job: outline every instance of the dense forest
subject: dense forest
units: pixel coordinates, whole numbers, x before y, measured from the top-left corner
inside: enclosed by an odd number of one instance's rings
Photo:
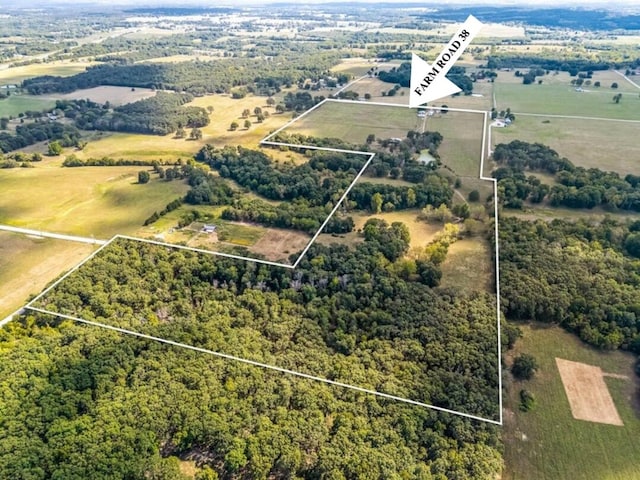
[[[85,71],[68,77],[42,76],[24,80],[23,86],[31,94],[62,93],[104,85],[142,87],[190,93],[194,95],[203,95],[207,93],[229,93],[234,86],[249,86],[258,93],[271,94],[286,86],[290,86],[310,78],[317,80],[325,75],[331,66],[338,62],[338,53],[317,51],[312,54],[308,52],[287,52],[286,58],[281,61],[276,58],[245,58],[223,59],[207,62],[201,61],[174,63],[149,63],[131,64],[115,63],[103,64],[90,67]]]
[[[364,478],[485,479],[495,476],[501,468],[496,429],[488,425],[234,363],[37,314],[29,314],[0,331],[0,346],[13,361],[0,364],[7,388],[0,390],[0,427],[5,434],[0,440],[0,477],[16,479],[180,479],[176,457],[194,459],[203,469],[199,478],[251,479],[270,478]],[[393,265],[408,248],[408,232],[404,226],[377,221],[368,226],[365,241],[355,248],[315,245],[297,270],[293,271],[123,240],[111,244],[42,299],[38,306],[199,346],[321,375],[332,379],[490,417],[497,415],[497,376],[494,298],[481,294],[468,296],[431,289],[418,280],[397,277]]]
[[[15,135],[5,131],[0,132],[0,152],[5,153],[20,149],[38,142],[48,140],[57,140],[61,145],[66,147],[77,145],[80,140],[80,133],[77,128],[71,125],[65,125],[58,122],[36,122],[21,124],[16,126]]]
[[[403,87],[410,87],[411,69],[411,62],[404,62],[398,67],[394,67],[388,71],[380,71],[378,77],[381,81],[397,84]],[[465,95],[470,95],[473,90],[473,82],[471,78],[465,74],[465,67],[453,66],[445,76],[460,88]]]
[[[529,222],[507,217],[500,220],[501,291],[506,314],[512,319],[533,320],[556,323],[575,333],[586,342],[605,349],[624,348],[640,354],[640,261],[640,222],[622,223],[609,219],[597,224],[581,220],[575,221]]]
[[[624,178],[614,172],[608,172],[593,168],[578,167],[566,158],[561,158],[556,151],[542,144],[515,140],[510,143],[497,145],[493,155],[494,161],[501,166],[491,173],[498,181],[499,197],[504,206],[511,208],[522,208],[525,202],[538,203],[546,201],[552,206],[562,206],[571,208],[590,209],[599,206],[615,209],[640,211],[640,176],[628,174]],[[541,172],[552,174],[557,184],[552,186],[545,184],[538,178],[532,175],[527,176],[527,172]]]
[[[56,109],[64,113],[65,117],[73,119],[78,128],[86,130],[104,130],[163,135],[173,132],[180,128],[196,128],[205,126],[209,124],[209,117],[207,112],[204,108],[184,105],[193,100],[193,96],[185,93],[179,94],[163,92],[157,92],[155,96],[120,106],[111,109],[108,104],[102,105],[88,100],[56,101]]]

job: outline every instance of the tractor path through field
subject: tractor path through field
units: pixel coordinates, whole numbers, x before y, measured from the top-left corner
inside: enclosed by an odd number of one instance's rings
[[[0,225],[0,231],[6,231],[15,233],[19,233],[27,235],[32,235],[40,237],[50,238],[69,241],[92,244],[103,245],[107,243],[107,240],[103,240],[92,238],[59,234],[38,230],[28,229],[4,225]]]
[[[578,116],[565,115],[551,114],[527,113],[519,112],[515,112],[514,115],[541,117],[562,118],[574,119],[589,120],[595,120],[617,122],[636,123],[640,123],[640,120],[618,119],[602,117]]]
[[[639,85],[633,81],[627,76],[621,72],[616,70],[614,71],[619,75],[620,75],[631,84],[637,88],[640,89],[640,85]]]

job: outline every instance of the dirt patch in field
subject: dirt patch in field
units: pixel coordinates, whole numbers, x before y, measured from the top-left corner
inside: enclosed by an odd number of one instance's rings
[[[100,86],[98,87],[78,90],[67,94],[55,95],[49,95],[45,97],[48,98],[70,100],[87,99],[102,104],[108,101],[113,106],[118,106],[154,96],[157,95],[155,91],[145,88],[137,88],[113,86]]]
[[[556,362],[571,409],[573,417],[577,419],[620,426],[624,426],[604,380],[604,375],[600,367],[593,366],[582,363],[556,358]]]
[[[274,261],[279,260],[284,260],[288,259],[289,255],[299,252],[306,247],[310,240],[310,236],[304,233],[280,229],[275,229],[271,228],[251,247],[251,251],[265,256],[266,259]]]

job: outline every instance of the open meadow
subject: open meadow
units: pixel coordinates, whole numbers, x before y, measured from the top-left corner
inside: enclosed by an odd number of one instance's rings
[[[17,94],[13,93],[7,98],[0,100],[0,117],[16,117],[21,113],[29,111],[38,111],[49,110],[55,106],[55,100],[26,94]]]
[[[88,67],[100,63],[83,60],[62,60],[43,63],[37,63],[29,65],[0,69],[0,85],[7,84],[19,84],[25,79],[43,75],[64,76],[70,76],[83,71]]]
[[[362,102],[358,103],[327,101],[322,105],[292,124],[284,131],[288,133],[298,133],[311,136],[337,138],[356,144],[363,144],[370,133],[381,139],[390,138],[404,138],[408,131],[419,129],[423,121],[417,117],[415,111],[404,107],[373,105]]]
[[[509,353],[509,358],[522,352],[534,355],[540,367],[534,378],[524,382],[511,380],[511,374],[507,373],[507,394],[505,400],[505,426],[503,438],[505,447],[505,462],[508,467],[502,478],[506,480],[526,479],[547,480],[628,480],[640,478],[640,466],[637,461],[640,456],[640,443],[636,440],[640,428],[640,412],[637,403],[638,380],[633,371],[633,356],[619,351],[613,352],[599,351],[582,343],[574,336],[552,325],[521,325],[523,336],[517,343],[514,351]],[[556,363],[556,358],[583,363],[601,368],[605,375],[604,379],[624,426],[617,426],[574,419],[569,404]],[[519,410],[519,391],[524,388],[535,396],[534,409],[526,413]]]
[[[578,166],[617,172],[623,176],[629,173],[638,174],[640,170],[640,142],[638,142],[638,133],[640,129],[640,123],[631,123],[627,122],[528,116],[519,115],[513,124],[505,128],[491,128],[492,148],[499,143],[508,143],[516,139],[533,143],[538,142],[549,146]],[[640,100],[637,107],[640,108]]]
[[[257,148],[260,141],[272,131],[280,127],[292,118],[290,113],[275,114],[274,108],[266,106],[266,97],[248,96],[241,99],[234,99],[227,95],[209,95],[195,98],[188,106],[213,107],[214,111],[210,115],[210,124],[202,128],[203,138],[199,140],[179,139],[173,133],[163,136],[125,133],[105,133],[101,139],[90,141],[83,151],[75,153],[80,159],[108,157],[148,160],[170,160],[185,159],[194,155],[206,144],[211,143],[219,147],[226,145],[242,145],[248,148]],[[258,123],[253,112],[256,106],[271,114],[263,123]],[[252,113],[248,120],[253,124],[248,128],[244,128],[244,120],[241,116],[244,109],[249,109]],[[239,124],[238,130],[231,131],[230,126],[233,121]]]
[[[147,167],[88,167],[64,168],[46,161],[35,168],[0,170],[0,188],[4,194],[0,198],[0,223],[39,230],[105,239],[117,234],[133,233],[155,211],[162,210],[167,203],[185,194],[189,187],[182,181],[165,182],[153,177],[150,183],[142,185],[137,184],[137,173]]]
[[[29,296],[36,294],[59,275],[78,263],[95,249],[94,245],[50,239],[40,238],[7,232],[0,232],[0,319],[4,318],[25,304]]]
[[[640,89],[635,88],[621,77],[617,81],[619,86],[616,90],[611,88],[608,79],[612,72],[605,72],[601,74],[603,78],[601,87],[587,86],[582,87],[583,91],[578,91],[570,83],[568,74],[548,75],[541,77],[543,84],[522,85],[522,80],[513,76],[512,72],[500,72],[494,84],[496,103],[497,110],[509,108],[514,112],[605,118],[636,120],[640,120]],[[623,94],[619,103],[614,103],[613,96],[619,93]],[[593,83],[597,75],[595,73]]]

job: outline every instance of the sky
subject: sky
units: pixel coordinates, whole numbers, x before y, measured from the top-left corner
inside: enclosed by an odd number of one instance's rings
[[[622,5],[640,5],[640,0],[616,0],[612,1],[598,0],[484,0],[477,1],[463,0],[422,1],[418,0],[359,0],[368,3],[414,3],[418,5],[432,6],[443,5],[474,5],[483,4],[488,5],[529,6],[552,6],[556,7],[593,5],[611,6],[615,4]],[[145,6],[165,5],[182,6],[200,5],[205,6],[227,6],[252,5],[289,2],[296,4],[295,0],[229,0],[215,3],[210,0],[154,0],[148,1],[143,4],[138,0],[82,0],[78,1],[66,0],[22,0],[21,5],[26,6],[30,4],[47,5],[75,3],[90,4],[88,3],[118,5]],[[325,0],[304,0],[299,3],[329,3]],[[328,0],[333,3],[355,3],[352,1],[337,2],[334,0]],[[8,4],[9,0],[0,0],[0,5]]]

